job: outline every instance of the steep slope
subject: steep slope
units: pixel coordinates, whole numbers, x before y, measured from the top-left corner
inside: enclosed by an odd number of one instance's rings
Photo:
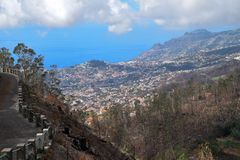
[[[134,160],[134,158],[128,156],[115,146],[109,142],[102,139],[93,133],[91,129],[84,125],[78,122],[69,111],[69,106],[65,105],[62,101],[56,98],[55,96],[49,95],[47,97],[43,97],[31,91],[30,87],[24,84],[23,91],[26,98],[26,104],[33,106],[33,110],[46,116],[54,128],[55,134],[52,145],[50,149],[47,154],[45,159],[50,160],[104,160]]]
[[[141,54],[136,60],[143,61],[162,61],[176,57],[186,56],[196,54],[200,52],[207,52],[211,50],[214,50],[222,48],[226,48],[231,46],[240,45],[240,29],[221,32],[217,32],[213,33],[208,31],[204,29],[200,29],[202,30],[197,30],[192,32],[188,32],[186,33],[182,36],[168,41],[163,44],[156,44],[149,50]]]

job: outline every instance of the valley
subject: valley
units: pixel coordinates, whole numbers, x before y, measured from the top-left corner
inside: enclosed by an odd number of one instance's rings
[[[204,75],[205,74],[205,79],[211,80],[212,76],[205,73],[214,68],[221,66],[239,62],[240,50],[240,30],[212,33],[205,30],[198,30],[188,33],[186,33],[181,37],[169,41],[162,44],[156,44],[149,50],[143,53],[138,57],[132,61],[110,64],[103,61],[94,60],[68,68],[61,69],[57,72],[61,82],[60,88],[67,97],[66,102],[72,105],[74,110],[82,109],[86,111],[93,111],[100,114],[114,104],[120,104],[124,106],[134,107],[135,101],[140,102],[141,105],[146,105],[153,96],[153,92],[169,84],[180,83],[187,80],[188,74],[200,72]]]

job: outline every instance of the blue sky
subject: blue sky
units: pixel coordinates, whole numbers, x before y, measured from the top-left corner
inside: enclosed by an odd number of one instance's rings
[[[240,20],[239,12],[240,4],[239,0],[232,0],[221,2],[214,0],[202,1],[204,0],[169,0],[169,3],[163,0],[101,0],[93,0],[89,1],[83,0],[37,0],[33,1],[27,0],[0,0],[0,47],[6,47],[12,50],[17,43],[22,42],[35,50],[40,54],[45,55],[45,63],[47,68],[51,64],[56,64],[60,67],[66,67],[81,63],[93,59],[97,59],[104,60],[108,62],[117,62],[130,60],[150,48],[155,43],[162,43],[172,38],[180,36],[186,32],[200,28],[205,28],[211,31],[220,31],[238,28]]]
[[[108,32],[105,25],[89,24],[79,25],[75,25],[70,27],[54,29],[36,26],[23,26],[18,28],[8,29],[2,29],[0,32],[1,36],[0,41],[1,46],[7,47],[12,50],[17,43],[22,42],[37,51],[37,53],[44,55],[46,66],[52,64],[56,64],[60,67],[64,67],[85,62],[86,60],[97,59],[104,60],[108,62],[115,62],[131,60],[132,59],[141,53],[152,47],[152,45],[159,42],[163,42],[173,37],[180,36],[183,31],[166,31],[154,24],[147,26],[135,26],[133,31],[125,34],[118,35]]]

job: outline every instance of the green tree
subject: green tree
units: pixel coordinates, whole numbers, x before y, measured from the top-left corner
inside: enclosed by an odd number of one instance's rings
[[[14,49],[13,53],[17,55],[18,57],[17,63],[19,64],[20,68],[23,72],[23,80],[28,81],[29,81],[29,79],[31,75],[32,70],[31,70],[34,65],[33,66],[34,62],[34,61],[36,54],[34,50],[24,45],[26,44],[22,43],[19,43]]]
[[[10,54],[9,49],[5,48],[0,48],[0,67],[4,68],[5,67],[13,67],[14,65],[14,59],[15,58],[11,57],[11,52]]]
[[[54,94],[58,96],[59,95],[61,95],[61,91],[59,86],[61,81],[60,80],[57,76],[57,65],[51,65],[50,68],[50,70],[48,70],[47,75],[47,80],[49,87],[50,91],[49,89],[50,93]]]
[[[23,82],[32,87],[34,91],[40,95],[41,93],[42,95],[44,94],[45,82],[45,77],[46,75],[44,69],[44,58],[42,55],[38,55],[34,50],[28,47],[23,43],[19,43],[14,49],[13,53],[18,57],[16,68],[20,69],[22,71],[22,75],[21,80],[22,78]]]

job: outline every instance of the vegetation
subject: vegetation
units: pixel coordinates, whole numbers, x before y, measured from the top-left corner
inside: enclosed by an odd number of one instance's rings
[[[160,89],[148,106],[141,106],[136,102],[134,108],[124,107],[117,105],[113,106],[105,113],[93,121],[93,125],[95,132],[122,149],[139,159],[151,159],[155,160],[166,159],[188,159],[189,156],[194,156],[203,159],[213,159],[213,154],[217,155],[221,149],[216,145],[204,143],[214,137],[231,135],[236,138],[239,138],[240,132],[240,127],[236,125],[239,120],[240,114],[239,110],[240,84],[240,72],[236,71],[230,75],[226,76],[217,80],[204,82],[200,82],[193,78],[184,85],[179,86],[175,85],[169,89]],[[194,154],[193,151],[194,148],[199,148],[199,152]]]
[[[0,48],[0,67],[4,68],[5,67],[9,67],[7,66],[12,67],[14,66],[14,59],[15,58],[11,57],[11,54],[7,48]]]
[[[240,72],[237,71],[224,77],[216,77],[207,81],[201,82],[196,79],[190,79],[187,83],[162,89],[154,93],[154,98],[148,104],[148,106],[141,106],[138,100],[135,101],[135,108],[123,107],[117,104],[113,106],[106,112],[99,116],[95,112],[87,113],[80,111],[78,115],[79,122],[84,122],[90,116],[92,119],[92,126],[96,134],[100,137],[104,137],[105,139],[138,159],[159,160],[167,160],[171,159],[184,160],[193,157],[201,160],[212,160],[227,148],[240,148],[239,143],[233,140],[226,140],[218,141],[215,137],[230,136],[235,139],[240,140],[240,108],[239,104],[240,94]],[[45,97],[51,95],[58,97],[62,93],[58,86],[60,82],[56,76],[57,66],[53,65],[49,71],[44,71],[44,57],[38,54],[32,49],[20,42],[14,49],[13,53],[19,58],[14,64],[14,59],[8,49],[4,48],[0,48],[0,67],[8,67],[20,69],[23,76],[21,80],[28,85],[31,90],[40,95]]]
[[[55,93],[56,96],[61,95],[61,91],[60,91],[58,86],[60,82],[56,77],[57,66],[55,65],[50,66],[51,69],[47,72],[44,68],[44,58],[42,55],[38,55],[32,48],[30,48],[23,43],[20,43],[14,48],[13,53],[17,58],[16,62],[8,48],[0,48],[0,67],[5,68],[12,68],[19,69],[22,77],[20,77],[21,81],[28,85],[31,88],[32,92],[38,93],[38,95],[44,96],[48,93]]]

